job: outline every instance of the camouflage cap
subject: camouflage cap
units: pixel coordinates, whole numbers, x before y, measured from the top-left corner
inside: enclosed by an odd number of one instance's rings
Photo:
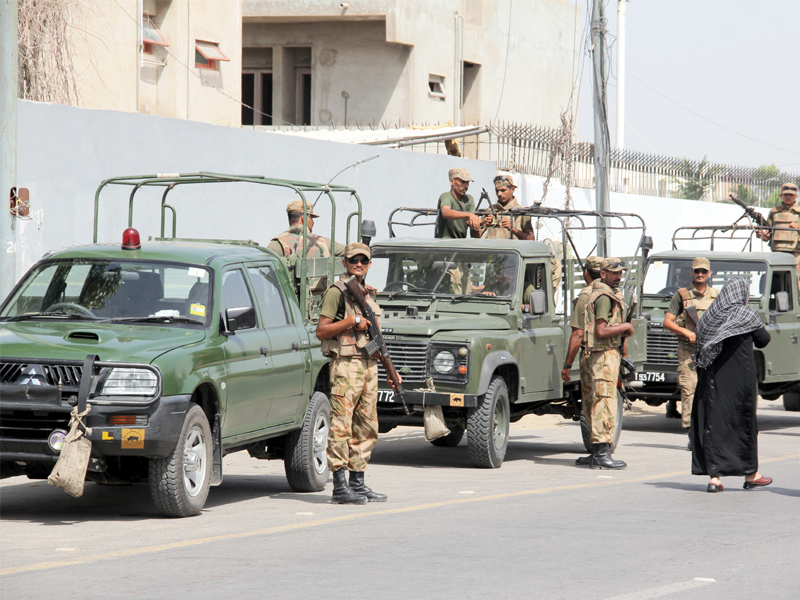
[[[789,194],[798,195],[798,188],[797,184],[793,183],[784,183],[781,188],[781,194]]]
[[[349,258],[354,257],[360,255],[365,255],[366,257],[371,259],[371,252],[369,247],[365,244],[356,242],[349,244],[345,247],[345,258]]]
[[[468,182],[472,182],[469,171],[465,168],[453,168],[449,170],[449,179],[453,179],[456,178]]]
[[[705,269],[709,271],[711,270],[710,262],[707,258],[699,257],[695,257],[692,263],[692,269]]]
[[[495,188],[506,187],[516,188],[517,187],[514,183],[513,176],[507,173],[500,173],[493,180]]]
[[[609,257],[604,260],[602,270],[610,272],[619,272],[627,270],[627,266],[624,261],[614,257]]]
[[[587,268],[599,271],[602,269],[605,259],[601,257],[589,256],[584,259],[584,268]]]
[[[303,214],[304,210],[302,200],[294,200],[287,205],[286,212],[289,213],[294,213]],[[309,203],[308,208],[309,216],[318,219],[319,215],[313,212],[313,208]]]

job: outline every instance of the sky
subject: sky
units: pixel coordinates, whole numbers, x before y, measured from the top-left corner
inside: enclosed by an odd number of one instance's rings
[[[706,156],[712,162],[753,167],[774,164],[785,172],[800,174],[800,0],[630,0],[626,6],[625,148],[632,150],[699,160]],[[604,0],[612,59],[608,90],[609,126],[612,148],[616,147],[616,122],[617,0]],[[579,106],[579,140],[593,142],[592,74],[591,55],[584,55]],[[582,8],[582,17],[591,16],[591,0],[568,0]]]

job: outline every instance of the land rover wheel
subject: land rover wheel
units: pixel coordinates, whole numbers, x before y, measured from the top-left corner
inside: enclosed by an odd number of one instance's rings
[[[450,429],[450,434],[432,440],[430,443],[435,446],[440,447],[453,447],[458,446],[464,435],[466,429],[462,426],[455,426]]]
[[[496,376],[492,380],[485,394],[479,398],[477,407],[469,409],[467,419],[468,447],[471,461],[474,466],[481,468],[499,468],[503,461],[508,443],[510,419],[510,412],[508,392],[506,382],[500,377]]]
[[[212,458],[212,436],[207,418],[200,406],[192,404],[187,412],[175,449],[165,458],[150,460],[148,478],[152,498],[160,514],[171,517],[185,517],[198,514],[202,509],[209,493]]]
[[[327,396],[321,392],[315,392],[312,397],[301,429],[287,433],[284,449],[284,466],[289,485],[295,492],[312,492],[324,490],[329,474],[327,459],[328,436],[330,429],[331,404]]]
[[[786,411],[800,411],[800,393],[784,393],[783,396],[783,404]]]
[[[617,390],[616,428],[614,441],[612,445],[612,451],[616,449],[623,426],[624,404],[624,400],[620,391]],[[580,417],[581,432],[584,445],[587,452],[592,453],[591,434],[591,429],[582,410]]]

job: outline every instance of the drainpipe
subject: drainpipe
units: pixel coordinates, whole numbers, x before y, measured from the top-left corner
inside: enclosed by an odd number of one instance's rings
[[[13,217],[8,210],[11,188],[16,187],[17,153],[17,106],[18,84],[18,0],[0,0],[0,75],[0,203],[0,237],[2,244],[0,251],[0,299],[7,298],[16,282],[16,244]]]
[[[463,78],[463,42],[464,16],[457,13],[455,15],[455,52],[454,87],[453,119],[455,127],[462,125]]]

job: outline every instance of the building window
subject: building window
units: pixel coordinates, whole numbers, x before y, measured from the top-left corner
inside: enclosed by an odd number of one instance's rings
[[[157,46],[168,47],[169,45],[166,41],[161,33],[157,28],[153,19],[149,14],[144,13],[142,17],[142,32],[143,52],[146,54],[153,54],[153,46]]]
[[[242,73],[242,103],[252,107],[256,110],[242,106],[242,125],[272,125],[272,92],[273,82],[271,70],[249,70]]]
[[[431,74],[428,81],[429,91],[429,97],[443,100],[446,98],[445,83],[445,77]]]
[[[296,107],[295,124],[300,125],[311,125],[311,94],[312,90],[311,83],[311,68],[296,68]]]
[[[218,43],[200,40],[196,40],[195,67],[202,69],[218,70],[218,62],[223,61],[231,61],[220,49]]]

